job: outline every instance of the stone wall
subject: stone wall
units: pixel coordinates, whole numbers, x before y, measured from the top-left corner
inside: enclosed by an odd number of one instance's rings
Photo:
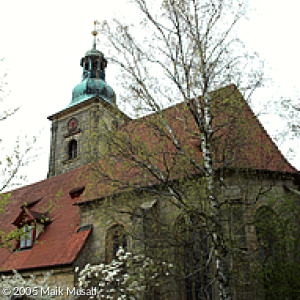
[[[168,262],[176,261],[175,249],[168,241],[174,242],[174,230],[177,220],[182,212],[168,199],[161,194],[155,195],[148,193],[129,193],[116,196],[111,199],[99,200],[80,206],[81,226],[93,224],[93,230],[90,241],[89,251],[95,255],[89,257],[89,262],[94,263],[105,262],[106,258],[107,231],[112,225],[117,223],[123,225],[129,233],[129,239],[128,246],[129,250],[137,250],[146,244],[151,248],[150,254],[160,253],[160,258]],[[228,234],[234,234],[234,240],[247,251],[255,251],[257,244],[257,240],[255,227],[251,222],[256,211],[261,207],[268,204],[270,200],[279,202],[289,195],[283,186],[286,185],[293,186],[293,177],[289,175],[283,175],[268,173],[231,172],[224,176],[224,181],[219,190],[219,199],[235,205],[222,208],[224,213],[224,225],[228,230]],[[191,201],[205,212],[209,210],[204,186],[199,177],[199,181],[181,183],[183,188]],[[234,299],[253,299],[254,295],[258,299],[257,288],[247,276],[250,264],[244,261],[242,265],[244,280],[236,281],[237,286],[234,290]],[[158,299],[184,299],[184,281],[167,284],[164,291],[165,296]],[[150,228],[146,234],[145,229],[147,225],[145,221],[145,215],[150,221]],[[230,263],[233,269],[240,266],[233,259]],[[144,219],[137,222],[137,215],[141,214],[142,210]],[[153,219],[161,222],[159,227],[153,226]],[[212,291],[213,299],[218,299],[214,286]],[[141,243],[143,238],[151,239],[147,242]],[[139,222],[139,227],[142,232],[138,233],[136,229]],[[172,291],[169,296],[165,295],[166,290]]]
[[[51,145],[48,177],[54,176],[71,170],[88,163],[100,154],[106,152],[106,144],[101,133],[105,132],[110,129],[114,121],[121,125],[128,117],[121,113],[116,107],[112,107],[103,100],[98,98],[95,98],[78,105],[78,107],[73,107],[59,113],[54,117],[50,117],[52,121],[51,133]],[[73,139],[77,141],[77,157],[73,159],[69,159],[68,146],[69,142]],[[77,126],[75,130],[69,131],[68,127],[69,121],[74,118],[77,122]]]

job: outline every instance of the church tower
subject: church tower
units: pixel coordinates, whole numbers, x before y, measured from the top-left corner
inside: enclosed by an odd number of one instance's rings
[[[48,178],[71,170],[91,162],[91,154],[94,157],[101,154],[105,149],[105,143],[101,136],[103,132],[112,126],[117,126],[129,120],[129,117],[120,111],[116,104],[116,96],[114,91],[105,81],[105,69],[107,65],[107,61],[102,52],[96,49],[96,42],[97,30],[92,31],[94,38],[93,48],[87,52],[81,60],[80,64],[83,69],[82,81],[73,89],[72,96],[72,100],[66,108],[47,118],[52,122],[51,133],[51,143]]]

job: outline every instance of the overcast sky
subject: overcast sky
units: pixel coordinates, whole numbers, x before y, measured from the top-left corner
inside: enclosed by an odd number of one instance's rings
[[[31,164],[26,171],[29,180],[23,184],[28,184],[45,179],[48,169],[48,162],[50,146],[50,122],[46,117],[65,108],[71,100],[72,90],[81,80],[82,70],[80,66],[80,59],[92,45],[93,20],[103,21],[121,13],[129,20],[134,19],[135,13],[124,0],[97,1],[93,0],[77,1],[46,1],[40,0],[14,1],[0,0],[0,59],[5,58],[0,64],[0,75],[6,71],[7,75],[5,80],[8,84],[5,88],[5,106],[1,103],[1,110],[5,107],[21,107],[14,117],[0,125],[0,136],[3,140],[3,145],[6,150],[13,146],[17,135],[35,136],[41,132],[38,144],[40,156],[36,162]],[[300,68],[299,54],[300,50],[300,44],[298,40],[300,2],[295,0],[278,1],[264,0],[251,0],[251,6],[257,10],[250,13],[248,21],[242,23],[240,30],[242,39],[250,49],[255,50],[265,62],[266,68],[266,75],[272,79],[273,83],[271,87],[255,95],[254,101],[262,103],[271,100],[278,100],[280,97],[298,99],[298,75]],[[267,115],[261,119],[265,125],[268,132],[273,132],[280,129],[281,123],[274,117]],[[114,88],[116,84],[116,75],[109,65],[106,72],[107,82]],[[298,143],[290,144],[280,148],[285,152],[288,146],[296,148]],[[291,162],[300,169],[299,156]],[[105,53],[100,44],[97,48]],[[115,88],[117,96],[119,90]]]

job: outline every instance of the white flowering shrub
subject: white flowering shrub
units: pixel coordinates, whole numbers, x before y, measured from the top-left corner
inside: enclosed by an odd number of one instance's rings
[[[140,255],[134,255],[131,253],[126,253],[121,246],[117,253],[117,258],[108,264],[91,265],[87,264],[79,273],[78,284],[80,288],[86,288],[92,285],[97,288],[97,295],[89,299],[116,299],[120,300],[124,299],[129,300],[141,299],[144,292],[158,286],[163,283],[164,279],[171,274],[172,264],[168,264],[164,262],[154,262],[151,258]],[[74,271],[79,272],[78,268]]]
[[[14,270],[12,276],[4,276],[4,275],[0,277],[0,281],[1,299],[9,300],[20,297],[25,296],[31,299],[51,299],[55,297],[45,293],[43,296],[41,292],[42,290],[46,291],[49,287],[49,279],[51,275],[51,271],[44,274],[44,278],[38,281],[34,275],[30,275],[30,278],[23,278],[18,272]]]

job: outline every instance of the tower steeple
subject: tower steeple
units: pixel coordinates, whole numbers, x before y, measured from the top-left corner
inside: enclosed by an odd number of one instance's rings
[[[102,52],[96,49],[96,38],[98,34],[96,27],[96,22],[94,22],[95,30],[91,32],[94,37],[92,49],[87,51],[82,59],[81,58],[80,64],[83,69],[82,81],[73,89],[72,100],[68,107],[73,106],[90,98],[96,96],[100,97],[112,105],[116,105],[116,98],[115,93],[111,87],[105,82],[105,69],[107,66],[107,61]]]
[[[72,100],[69,106],[47,118],[52,122],[51,133],[51,145],[48,177],[55,176],[87,164],[98,158],[108,150],[105,137],[107,130],[116,127],[131,119],[120,111],[116,104],[116,99],[114,91],[105,81],[105,69],[107,65],[107,61],[102,52],[96,49],[96,38],[98,33],[95,26],[93,33],[93,44],[92,49],[86,52],[80,63],[83,68],[82,81],[73,89]]]

